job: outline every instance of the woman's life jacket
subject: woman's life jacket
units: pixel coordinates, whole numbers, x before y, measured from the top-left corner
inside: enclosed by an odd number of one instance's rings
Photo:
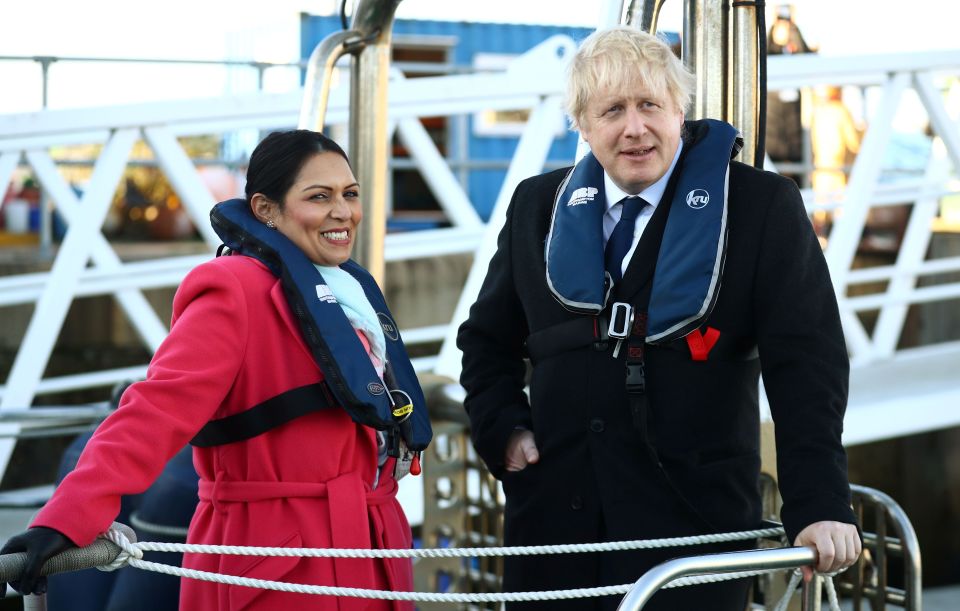
[[[330,407],[342,407],[355,422],[386,432],[390,455],[397,456],[403,446],[416,453],[424,450],[433,436],[422,389],[382,293],[372,276],[352,259],[339,265],[360,283],[382,326],[386,342],[387,363],[383,380],[377,373],[364,347],[323,277],[303,251],[281,233],[267,227],[254,217],[245,199],[232,199],[217,204],[211,211],[212,226],[231,252],[255,258],[268,267],[280,280],[287,300],[300,328],[304,340],[324,376],[320,383],[293,389],[235,415],[209,422],[191,442],[195,446],[206,447],[250,438],[307,413]]]

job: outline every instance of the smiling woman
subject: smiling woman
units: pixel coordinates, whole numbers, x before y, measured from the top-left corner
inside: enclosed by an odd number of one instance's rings
[[[360,189],[343,151],[338,147],[311,155],[300,167],[292,184],[279,196],[273,185],[261,185],[255,181],[247,184],[247,193],[253,213],[268,226],[276,229],[294,243],[316,264],[327,266],[337,266],[349,260],[356,235],[356,229],[362,219]],[[278,140],[295,140],[290,135],[298,132],[273,134],[269,137]]]

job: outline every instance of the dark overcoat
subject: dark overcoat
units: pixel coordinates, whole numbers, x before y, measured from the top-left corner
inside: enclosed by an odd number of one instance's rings
[[[761,371],[775,424],[783,519],[790,541],[806,526],[822,519],[853,523],[841,435],[847,392],[849,366],[835,297],[825,261],[794,182],[733,161],[730,168],[727,259],[715,307],[703,326],[717,329],[726,344],[756,346],[760,359],[713,350],[706,361],[693,361],[685,342],[666,348],[647,345],[644,356],[649,407],[649,434],[643,436],[632,423],[625,384],[625,349],[613,357],[613,343],[595,343],[535,359],[525,395],[529,336],[582,315],[567,311],[549,291],[545,277],[544,246],[557,189],[568,170],[559,170],[525,180],[515,190],[484,284],[457,341],[463,352],[462,381],[475,449],[504,487],[507,545],[625,540],[756,529],[761,523],[758,382]],[[504,590],[563,589],[606,582],[627,584],[663,558],[692,554],[689,548],[662,552],[507,558]],[[657,257],[677,178],[673,175],[612,300],[628,301],[645,311]],[[541,460],[516,474],[504,470],[504,454],[509,436],[519,427],[533,431]],[[554,601],[541,608],[589,609],[582,600],[563,608]]]

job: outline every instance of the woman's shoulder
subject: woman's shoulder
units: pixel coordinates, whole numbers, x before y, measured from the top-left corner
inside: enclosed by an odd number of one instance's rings
[[[181,288],[186,286],[201,287],[223,286],[227,288],[233,287],[239,290],[254,288],[269,288],[276,281],[275,277],[264,264],[254,258],[240,255],[220,256],[197,266],[190,271],[182,283]]]
[[[175,315],[192,303],[201,300],[205,303],[215,303],[217,308],[229,303],[233,307],[259,299],[269,294],[277,280],[265,265],[253,258],[239,256],[221,256],[194,267],[181,282],[174,299],[174,311]]]
[[[237,254],[226,256],[219,256],[196,267],[191,273],[196,273],[202,275],[211,275],[230,274],[244,280],[256,281],[260,279],[265,280],[275,279],[273,275],[262,262],[252,257]]]

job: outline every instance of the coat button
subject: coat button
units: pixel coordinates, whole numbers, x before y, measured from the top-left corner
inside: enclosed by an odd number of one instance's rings
[[[574,496],[571,501],[571,509],[576,510],[580,510],[583,506],[583,502],[581,496]]]
[[[590,420],[590,431],[598,433],[605,431],[605,422],[601,419],[595,419]]]

